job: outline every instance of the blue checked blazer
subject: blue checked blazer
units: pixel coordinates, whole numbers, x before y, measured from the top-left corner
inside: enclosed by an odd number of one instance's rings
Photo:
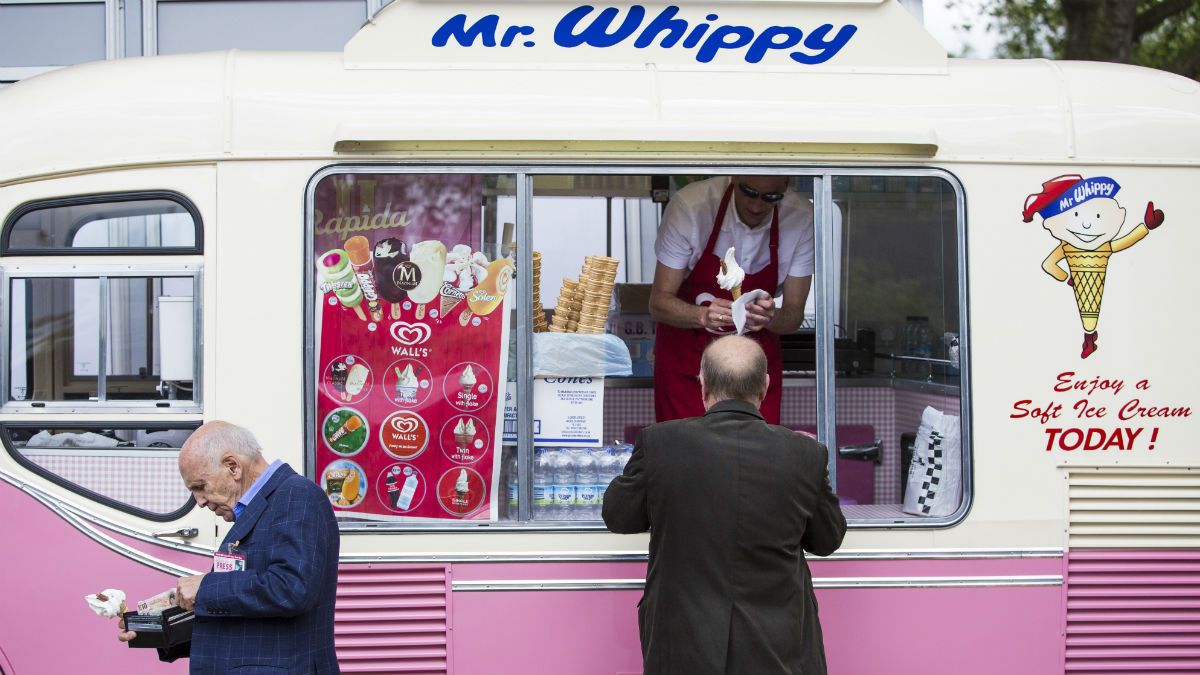
[[[190,675],[340,675],[334,647],[334,612],[339,552],[339,531],[328,498],[319,487],[284,464],[279,468],[236,520],[221,546],[235,542],[246,554],[246,571],[206,574],[198,591],[190,653]],[[165,658],[180,656],[166,653]]]

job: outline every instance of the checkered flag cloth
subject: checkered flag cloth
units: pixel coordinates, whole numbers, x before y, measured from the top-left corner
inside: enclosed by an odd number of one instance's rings
[[[914,447],[912,461],[908,472],[903,507],[904,512],[925,517],[946,517],[956,512],[962,500],[962,460],[960,418],[956,416],[945,414],[932,407],[926,407],[923,412]]]
[[[917,504],[923,514],[928,515],[937,496],[944,469],[944,454],[942,446],[942,435],[933,430],[930,435],[930,441],[927,447],[929,451],[928,460],[926,464],[924,479],[917,497]]]

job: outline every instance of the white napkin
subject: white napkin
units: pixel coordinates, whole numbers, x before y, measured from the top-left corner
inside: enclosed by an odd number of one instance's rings
[[[759,298],[768,298],[771,296],[764,290],[758,289],[743,293],[732,305],[732,318],[737,334],[741,335],[745,333],[745,327],[747,318],[746,305],[754,301]]]

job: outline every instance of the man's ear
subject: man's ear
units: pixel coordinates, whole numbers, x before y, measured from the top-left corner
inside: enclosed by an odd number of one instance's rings
[[[227,471],[232,475],[235,480],[240,479],[242,468],[239,461],[237,459],[232,453],[227,453],[221,457],[221,464],[222,470]]]

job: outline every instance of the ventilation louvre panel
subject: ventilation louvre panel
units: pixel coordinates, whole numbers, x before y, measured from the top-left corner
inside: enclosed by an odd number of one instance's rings
[[[340,566],[335,617],[335,641],[341,672],[347,675],[446,675],[449,669],[448,606],[450,587],[448,570],[445,566],[427,565],[346,564]]]
[[[1065,671],[1070,675],[1168,675],[1200,672],[1200,474],[1184,470],[1111,468],[1069,468],[1069,550],[1067,554]]]

